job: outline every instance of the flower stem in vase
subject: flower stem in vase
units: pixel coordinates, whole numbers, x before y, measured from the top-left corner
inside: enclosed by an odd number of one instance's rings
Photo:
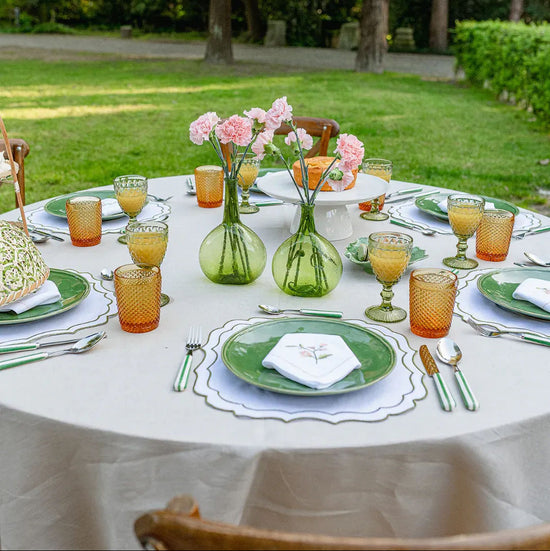
[[[237,285],[250,283],[259,277],[264,270],[267,258],[265,246],[258,236],[249,228],[240,222],[238,207],[237,179],[225,178],[225,185],[224,214],[222,223],[209,233],[203,241],[199,251],[199,260],[202,271],[213,282],[223,284],[233,284]]]
[[[341,277],[343,268],[339,253],[331,243],[316,232],[314,220],[314,206],[302,202],[300,223],[297,232],[286,240],[278,249],[274,255],[272,263],[272,271],[274,279],[281,290],[290,295],[312,297],[324,296],[335,288]]]

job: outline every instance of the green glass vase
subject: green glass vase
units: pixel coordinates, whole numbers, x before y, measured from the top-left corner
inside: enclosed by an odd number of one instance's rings
[[[224,210],[223,221],[205,237],[200,247],[199,254],[199,264],[206,277],[215,283],[236,285],[247,284],[258,278],[262,273],[265,267],[267,259],[266,249],[263,243],[256,233],[240,222],[238,207],[237,180],[225,178]]]
[[[290,295],[309,297],[317,297],[324,296],[335,288],[341,279],[343,268],[340,256],[335,247],[326,239],[316,232],[314,218],[314,205],[301,204],[301,213],[299,225],[297,232],[282,243],[273,256],[272,265],[272,271],[275,281],[281,290]]]

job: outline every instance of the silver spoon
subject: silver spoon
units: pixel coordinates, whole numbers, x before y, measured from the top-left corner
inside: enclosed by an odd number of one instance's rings
[[[41,352],[7,360],[0,361],[0,370],[9,368],[49,358],[66,354],[77,354],[88,351],[107,335],[105,331],[100,331],[102,332],[95,333],[81,339],[69,348],[64,349],[52,352]]]
[[[50,236],[44,235],[40,235],[30,232],[30,236],[33,243],[42,243],[50,239]]]
[[[334,311],[329,311],[306,309],[280,309],[272,306],[266,305],[257,305],[261,310],[271,315],[275,315],[287,312],[290,313],[295,313],[304,315],[321,317],[340,318],[343,316],[342,312]]]
[[[114,275],[113,271],[106,268],[103,268],[100,273],[102,279],[107,281],[111,281],[114,279]]]
[[[536,255],[534,253],[524,252],[524,255],[533,263],[543,267],[550,267],[550,262],[546,262]]]
[[[473,393],[465,377],[459,368],[458,363],[462,357],[462,353],[459,347],[452,339],[446,337],[439,340],[436,348],[436,352],[440,360],[452,366],[454,371],[455,377],[457,381],[463,401],[467,409],[473,411],[477,410],[479,407],[479,403]]]

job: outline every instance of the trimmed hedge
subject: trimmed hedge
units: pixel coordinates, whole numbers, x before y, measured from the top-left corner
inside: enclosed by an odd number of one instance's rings
[[[494,21],[473,22],[465,21],[456,24],[454,47],[458,66],[463,68],[467,78],[474,84],[488,86],[498,94],[505,92],[517,102],[530,106],[535,114],[541,119],[550,122],[550,25],[546,23],[539,25]]]

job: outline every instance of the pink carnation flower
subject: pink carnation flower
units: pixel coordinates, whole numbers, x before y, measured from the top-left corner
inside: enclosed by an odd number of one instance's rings
[[[251,119],[261,124],[265,123],[266,119],[266,111],[260,108],[253,108],[248,111],[244,111],[244,114]]]
[[[211,132],[214,127],[220,120],[220,119],[215,112],[207,112],[191,123],[189,128],[190,134],[190,140],[197,145],[202,145],[204,140],[208,140]]]
[[[301,145],[302,149],[308,150],[312,148],[313,144],[313,139],[307,132],[304,128],[297,128],[298,139],[300,140]],[[296,133],[292,131],[287,136],[284,141],[289,147],[292,143],[297,141]]]
[[[343,191],[352,183],[354,176],[352,171],[344,170],[340,162],[337,172],[341,172],[342,176],[341,179],[331,179],[330,176],[327,180],[328,185],[335,191]],[[331,175],[335,175],[331,170]]]
[[[238,146],[245,146],[249,144],[252,138],[252,121],[247,118],[241,117],[237,115],[233,115],[229,118],[217,126],[215,131],[217,136],[222,144],[226,144],[232,142]]]
[[[339,168],[344,171],[350,171],[356,169],[362,162],[364,155],[364,147],[362,142],[353,135],[344,133],[339,136],[337,140],[337,146],[335,150],[341,157],[341,161],[339,165]]]
[[[267,129],[275,130],[280,127],[283,122],[288,121],[292,119],[292,107],[287,102],[286,96],[276,99],[266,114],[266,119],[265,121]]]
[[[274,134],[272,130],[265,130],[259,134],[254,142],[251,147],[252,152],[261,160],[264,158],[266,153],[265,148],[266,145],[271,144]]]

